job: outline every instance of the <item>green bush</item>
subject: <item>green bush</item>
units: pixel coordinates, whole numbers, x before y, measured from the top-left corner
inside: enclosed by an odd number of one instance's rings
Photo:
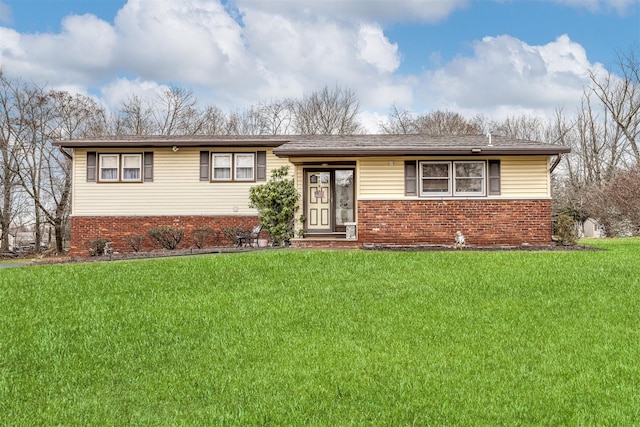
[[[299,195],[295,187],[294,180],[288,178],[288,167],[284,166],[280,168],[272,171],[272,177],[267,183],[250,188],[250,207],[258,209],[261,224],[263,228],[271,238],[274,246],[279,246],[287,243],[295,235],[295,215],[298,208]]]
[[[555,229],[555,234],[558,242],[564,245],[575,245],[578,239],[578,231],[576,222],[573,217],[566,214],[561,214],[556,218]]]
[[[162,247],[169,250],[174,250],[178,245],[182,239],[184,235],[184,233],[182,229],[169,226],[158,226],[148,230],[148,234],[151,239]]]

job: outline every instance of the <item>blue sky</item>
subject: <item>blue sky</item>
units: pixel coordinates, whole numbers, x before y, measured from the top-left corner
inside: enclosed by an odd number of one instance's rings
[[[393,104],[420,113],[437,109],[448,109],[468,116],[479,113],[498,119],[515,114],[548,115],[556,108],[577,109],[590,70],[597,74],[615,70],[616,52],[640,48],[640,2],[636,0],[289,0],[117,0],[0,0],[0,65],[7,74],[65,89],[90,94],[113,108],[131,95],[152,96],[169,83],[191,89],[203,104],[214,104],[228,110],[286,97],[298,97],[322,87],[338,85],[356,90],[361,101],[362,119],[373,132]]]

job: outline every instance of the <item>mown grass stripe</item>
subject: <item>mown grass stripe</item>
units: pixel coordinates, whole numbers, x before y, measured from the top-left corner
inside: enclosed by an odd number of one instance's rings
[[[640,314],[636,307],[640,296],[640,239],[625,239],[588,242],[607,249],[602,251],[502,252],[271,251],[137,261],[41,266],[0,271],[0,418],[5,425],[131,425],[235,425],[456,424],[631,425],[640,418],[639,384]]]

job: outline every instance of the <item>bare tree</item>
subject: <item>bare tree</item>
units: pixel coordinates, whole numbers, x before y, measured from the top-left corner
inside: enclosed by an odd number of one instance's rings
[[[418,133],[428,135],[454,135],[479,134],[482,130],[477,128],[474,123],[468,120],[458,113],[447,111],[440,111],[438,110],[424,115],[418,118],[417,126],[418,128]]]
[[[263,127],[262,132],[263,134],[272,135],[285,135],[289,133],[293,126],[294,117],[293,114],[295,103],[292,99],[283,99],[285,100],[274,101],[265,104],[261,104],[258,106],[258,110],[261,117],[261,122]]]
[[[408,109],[399,109],[397,105],[393,104],[386,121],[379,124],[379,128],[382,133],[394,135],[405,134],[419,134],[417,119]]]
[[[160,102],[151,106],[151,116],[153,117],[156,133],[163,135],[194,135],[199,133],[204,126],[203,114],[197,107],[198,102],[192,91],[177,87],[172,87],[163,91],[158,100]]]
[[[252,106],[247,109],[234,113],[229,116],[229,128],[232,129],[232,134],[239,135],[261,135],[265,133],[267,125],[258,107]]]
[[[233,129],[227,116],[218,106],[207,106],[202,114],[203,121],[203,125],[200,130],[200,134],[207,135],[229,135],[233,133]]]
[[[294,129],[296,133],[308,135],[322,134],[327,135],[347,135],[361,133],[363,129],[357,118],[359,111],[359,100],[353,90],[337,87],[332,90],[325,86],[321,91],[312,93],[295,102],[293,107],[294,113]]]
[[[392,134],[412,134],[435,135],[453,135],[476,134],[483,132],[481,126],[475,121],[468,120],[458,113],[447,111],[434,111],[420,116],[413,115],[409,110],[401,110],[394,104],[387,121],[380,124],[380,128],[383,133]]]
[[[493,132],[507,137],[535,141],[548,141],[549,139],[548,133],[549,129],[549,123],[540,117],[526,115],[507,117],[505,120],[494,124]]]
[[[19,181],[17,172],[20,161],[19,152],[16,147],[23,138],[26,131],[26,126],[23,117],[23,105],[29,102],[28,96],[24,92],[26,86],[21,80],[8,78],[0,68],[0,187],[2,191],[2,202],[0,208],[0,251],[9,251],[9,232],[14,216],[15,191]]]
[[[618,53],[618,65],[622,74],[621,79],[610,71],[605,77],[601,78],[592,72],[590,76],[593,91],[600,100],[626,138],[636,163],[640,163],[640,151],[638,139],[640,135],[640,59],[637,51],[631,50],[628,54]]]
[[[608,184],[605,193],[608,202],[615,214],[622,218],[622,222],[626,221],[629,229],[635,235],[640,235],[640,164],[634,168],[629,170],[620,170],[616,175]]]
[[[29,195],[34,207],[35,236],[36,249],[42,241],[41,223],[46,222],[52,226],[55,234],[56,250],[59,253],[63,251],[69,213],[71,190],[71,155],[54,147],[51,143],[54,139],[98,136],[104,134],[104,112],[92,99],[82,95],[73,96],[63,91],[51,91],[47,93],[39,87],[23,87],[21,91],[24,99],[29,101],[20,104],[22,126],[24,130],[16,141],[16,149],[20,154],[20,161],[16,166],[16,175],[24,191]]]
[[[148,135],[153,134],[154,130],[152,111],[151,107],[146,103],[137,95],[133,95],[120,105],[120,115],[117,119],[120,123],[117,132],[118,134],[135,135]]]

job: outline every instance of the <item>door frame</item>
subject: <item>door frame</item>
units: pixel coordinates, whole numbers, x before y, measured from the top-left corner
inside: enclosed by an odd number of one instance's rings
[[[330,193],[329,208],[330,213],[329,217],[330,227],[328,231],[319,231],[309,230],[307,224],[304,224],[303,229],[307,235],[320,236],[328,235],[331,236],[346,236],[346,228],[344,225],[336,226],[336,219],[335,174],[335,170],[353,170],[353,176],[354,180],[353,189],[353,194],[352,198],[353,202],[354,220],[356,213],[356,185],[355,181],[356,177],[356,165],[352,163],[345,164],[313,165],[303,166],[302,170],[303,190],[303,214],[306,218],[309,206],[308,193],[308,175],[320,172],[330,172],[330,178],[329,189]]]

